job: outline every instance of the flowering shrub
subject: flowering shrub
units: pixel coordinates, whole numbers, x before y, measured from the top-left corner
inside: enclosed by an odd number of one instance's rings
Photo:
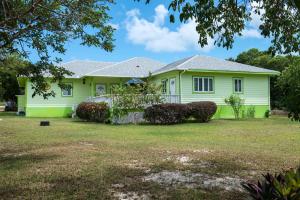
[[[109,108],[107,104],[108,103],[101,102],[103,103],[86,102],[84,102],[79,104],[76,110],[76,115],[81,119],[88,120],[86,121],[100,122],[102,123],[106,121],[109,117]]]

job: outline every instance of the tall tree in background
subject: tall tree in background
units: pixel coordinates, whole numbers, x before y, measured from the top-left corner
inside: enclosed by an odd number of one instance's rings
[[[283,93],[284,97],[284,101],[288,111],[289,111],[289,116],[292,120],[299,121],[300,121],[300,59],[296,59],[298,60],[293,61],[282,73],[278,80],[278,84]]]
[[[199,43],[202,47],[208,44],[208,38],[213,38],[216,45],[227,48],[232,48],[234,42],[235,36],[241,35],[247,24],[251,19],[251,14],[255,14],[259,15],[261,22],[259,27],[261,36],[271,38],[271,45],[269,49],[272,54],[279,53],[281,54],[300,53],[300,0],[243,0],[239,1],[231,0],[224,0],[220,1],[214,0],[169,0],[170,2],[169,9],[174,12],[170,16],[170,21],[174,23],[176,14],[179,13],[179,21],[184,22],[194,19],[197,25],[196,30],[199,34]],[[148,3],[154,0],[136,0],[139,1],[144,1]]]
[[[16,101],[16,95],[19,94],[19,89],[18,84],[17,77],[22,70],[26,70],[26,66],[30,65],[29,64],[28,62],[23,60],[20,55],[16,54],[12,54],[0,63],[0,101]]]
[[[55,95],[53,91],[48,91],[46,79],[42,76],[46,74],[53,77],[52,82],[58,82],[59,86],[63,87],[61,81],[65,75],[69,75],[71,73],[54,65],[56,62],[60,61],[59,57],[51,58],[48,51],[53,51],[62,54],[66,51],[64,46],[66,42],[72,39],[76,39],[80,40],[82,45],[93,46],[101,48],[107,51],[112,51],[113,47],[113,28],[107,24],[110,18],[107,13],[109,10],[109,4],[113,2],[112,0],[0,0],[0,62],[5,63],[10,54],[18,52],[24,59],[29,57],[28,49],[35,50],[40,57],[40,61],[35,64],[31,64],[23,74],[30,79],[33,84],[34,94],[43,95],[45,99],[46,97]]]
[[[300,56],[273,56],[269,53],[264,51],[260,51],[257,49],[250,49],[249,51],[243,52],[238,55],[236,59],[230,59],[232,60],[241,63],[251,65],[268,69],[275,70],[281,72],[286,68],[292,63],[295,61],[300,60]],[[278,85],[277,82],[278,77],[271,77],[270,83],[271,103],[271,107],[273,108],[277,108],[281,109],[286,106],[286,102],[284,100],[284,94]]]

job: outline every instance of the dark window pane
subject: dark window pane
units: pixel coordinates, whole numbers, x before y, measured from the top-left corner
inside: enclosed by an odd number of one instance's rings
[[[199,78],[199,91],[203,91],[203,82],[202,78]]]
[[[194,78],[194,91],[199,91],[198,84],[198,78]]]
[[[242,80],[238,80],[239,84],[239,89],[238,87],[239,92],[242,92]]]
[[[214,91],[213,86],[213,79],[211,77],[209,80],[209,91]]]
[[[208,78],[204,78],[204,91],[208,91]]]

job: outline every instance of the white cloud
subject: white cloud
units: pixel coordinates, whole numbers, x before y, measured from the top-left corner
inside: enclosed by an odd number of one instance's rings
[[[109,25],[113,28],[117,30],[120,28],[119,24],[111,23],[107,24]]]
[[[262,38],[261,34],[259,31],[259,27],[262,23],[261,19],[261,15],[265,13],[266,12],[262,9],[259,9],[260,13],[255,13],[255,8],[259,8],[259,4],[256,2],[252,2],[250,6],[251,11],[250,12],[251,21],[247,24],[246,28],[243,30],[242,35],[243,38]]]
[[[202,48],[200,46],[198,43],[198,38],[199,36],[195,29],[196,25],[195,21],[190,21],[184,24],[182,24],[174,31],[170,30],[168,27],[164,26],[165,20],[168,15],[168,10],[162,5],[160,5],[155,8],[155,14],[154,19],[155,20],[151,21],[141,18],[139,9],[134,9],[127,12],[127,18],[125,22],[127,32],[129,41],[135,44],[144,45],[146,49],[151,51],[158,52],[181,52],[186,51],[190,49],[202,51],[207,52],[214,48],[214,43],[213,39],[208,39],[208,45]]]
[[[246,28],[248,29],[244,29],[242,32],[242,37],[247,38],[260,38],[262,37],[258,30],[257,29],[249,28],[251,29]]]

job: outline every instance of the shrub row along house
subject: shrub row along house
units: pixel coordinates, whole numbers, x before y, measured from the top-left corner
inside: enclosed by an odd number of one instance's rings
[[[166,65],[157,61],[148,58],[136,57],[118,63],[86,61],[73,61],[62,64],[63,67],[73,72],[73,75],[64,79],[64,82],[72,87],[64,89],[59,88],[57,84],[51,84],[51,88],[57,95],[46,100],[39,96],[32,97],[33,92],[30,81],[24,77],[18,77],[19,81],[20,87],[24,87],[24,95],[18,95],[18,111],[25,111],[27,117],[65,117],[70,115],[75,106],[84,101],[106,101],[110,98],[108,95],[112,93],[111,89],[114,85],[131,81],[145,80],[151,72],[153,82],[161,85],[161,92],[167,103],[186,103],[198,101],[213,101],[219,106],[214,118],[229,118],[234,117],[233,111],[229,106],[225,104],[224,99],[232,94],[238,94],[244,101],[245,109],[248,107],[255,108],[255,117],[263,117],[265,112],[270,108],[270,76],[277,75],[279,72],[205,56],[196,55],[192,57],[186,58]]]

